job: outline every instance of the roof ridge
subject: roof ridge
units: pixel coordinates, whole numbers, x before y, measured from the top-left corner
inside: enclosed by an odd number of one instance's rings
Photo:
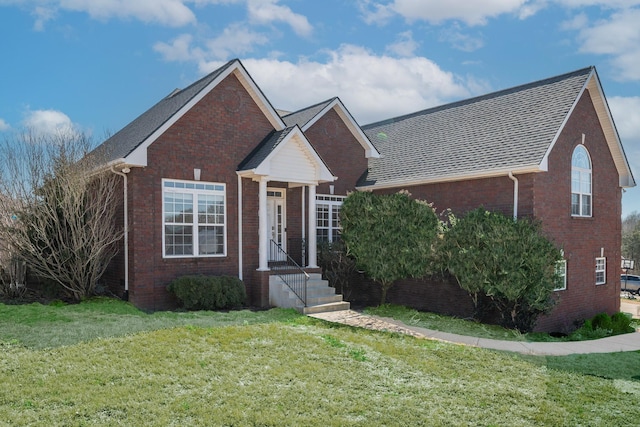
[[[171,98],[186,91],[208,79],[214,74],[218,75],[231,66],[235,62],[240,60],[236,58],[229,61],[223,65],[208,73],[199,79],[193,82],[184,88],[176,88],[168,95],[159,101],[160,102],[163,100]]]
[[[595,66],[589,66],[574,71],[555,76],[542,79],[536,81],[523,84],[477,96],[460,100],[410,113],[386,119],[361,126],[362,130],[366,130],[423,115],[481,101],[516,92],[561,81],[576,76],[589,73],[595,70]]]
[[[289,113],[281,117],[286,117],[306,111],[317,107],[324,104],[329,104],[339,98],[336,96],[333,97],[328,99],[309,106],[300,109]]]

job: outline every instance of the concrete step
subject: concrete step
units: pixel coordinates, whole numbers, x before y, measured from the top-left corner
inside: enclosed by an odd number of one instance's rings
[[[327,295],[315,297],[309,297],[307,294],[307,306],[312,306],[319,305],[336,302],[342,302],[342,295],[332,294],[334,295]]]
[[[304,307],[295,307],[299,312],[303,314],[311,314],[316,313],[337,311],[350,309],[350,303],[345,301],[335,302],[324,304],[310,306]]]

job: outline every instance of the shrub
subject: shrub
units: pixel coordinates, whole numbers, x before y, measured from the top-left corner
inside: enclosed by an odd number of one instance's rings
[[[182,306],[188,310],[205,310],[228,309],[240,307],[245,303],[247,297],[244,283],[236,277],[228,276],[183,276],[176,279],[169,284],[167,288],[170,292],[174,293]]]
[[[343,203],[340,215],[342,227],[342,238],[347,248],[347,253],[355,258],[357,267],[365,271],[368,276],[381,285],[381,304],[385,303],[387,291],[395,281],[411,277],[422,277],[430,273],[433,267],[433,247],[439,228],[438,219],[431,206],[424,202],[412,199],[407,191],[402,191],[394,194],[380,195],[368,192],[355,192],[350,194]]]
[[[554,304],[553,291],[556,285],[555,264],[561,257],[560,251],[541,233],[540,224],[526,219],[515,220],[504,215],[479,208],[456,220],[454,224],[446,230],[439,248],[445,267],[457,280],[460,286],[470,294],[474,302],[477,318],[482,316],[481,304],[485,296],[489,298],[491,305],[499,312],[501,325],[507,328],[515,328],[522,332],[528,332],[532,330],[539,315],[550,311]]]
[[[596,315],[591,319],[592,328],[594,329],[613,330],[612,323],[610,316],[606,313],[600,313]]]
[[[631,326],[632,318],[628,313],[618,312],[611,316],[611,320],[613,335],[623,334],[628,333],[634,332],[635,328]]]
[[[607,313],[600,313],[596,315],[591,319],[585,321],[582,326],[571,334],[569,340],[587,340],[603,338],[609,336],[617,335],[634,332],[634,329],[631,325],[632,320],[631,316],[625,313],[619,312],[610,317]]]

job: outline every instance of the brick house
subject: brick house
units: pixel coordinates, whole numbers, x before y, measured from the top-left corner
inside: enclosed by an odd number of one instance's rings
[[[458,215],[483,205],[487,209],[518,217],[528,217],[540,220],[547,235],[564,252],[564,261],[560,267],[565,274],[565,284],[557,292],[560,301],[551,314],[538,320],[539,330],[561,331],[570,330],[575,320],[588,318],[600,312],[619,312],[621,225],[621,196],[623,188],[636,185],[604,96],[595,68],[591,67],[570,73],[467,100],[368,125],[363,128],[381,154],[380,158],[371,160],[368,171],[357,184],[358,189],[383,192],[406,189],[416,198],[432,202],[438,211],[450,208]],[[449,284],[416,287],[408,282],[393,289],[389,296],[403,302],[408,297],[415,306],[462,315],[469,313],[469,302]]]
[[[566,261],[566,287],[560,292],[560,305],[538,325],[540,329],[557,330],[570,322],[603,311],[618,311],[619,274],[615,262],[620,259],[621,188],[635,185],[594,68],[589,68],[516,88],[360,127],[337,97],[293,113],[276,111],[238,60],[233,60],[185,89],[174,91],[102,144],[93,154],[122,178],[121,220],[127,227],[122,249],[104,277],[110,287],[144,309],[165,309],[175,304],[165,287],[174,278],[188,274],[234,275],[243,279],[253,306],[286,305],[274,293],[274,275],[282,260],[281,248],[311,272],[317,272],[316,245],[304,243],[339,238],[339,208],[347,193],[355,189],[384,192],[408,189],[416,197],[434,202],[437,209],[451,208],[459,214],[479,206],[542,220],[550,237],[564,250]],[[447,283],[427,287],[415,280],[395,285],[388,299],[427,309],[456,313],[456,305],[449,302],[456,291]]]
[[[233,60],[186,88],[174,91],[99,146],[92,155],[114,172],[122,176],[121,222],[127,225],[120,253],[110,266],[104,278],[108,286],[119,294],[124,294],[138,307],[153,310],[174,307],[175,303],[165,286],[174,278],[194,274],[237,276],[244,281],[252,306],[268,306],[285,298],[271,295],[273,265],[282,266],[281,249],[289,252],[312,273],[318,274],[316,245],[307,245],[307,252],[302,256],[303,242],[316,241],[316,212],[319,208],[326,216],[326,224],[318,229],[321,234],[336,233],[337,206],[367,166],[367,159],[379,154],[339,99],[335,98],[294,113],[279,115],[238,60]],[[312,296],[318,301],[336,300],[330,296]]]

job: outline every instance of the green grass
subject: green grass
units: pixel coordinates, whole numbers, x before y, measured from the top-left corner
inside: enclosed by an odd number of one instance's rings
[[[289,320],[299,316],[294,310],[278,309],[254,312],[247,310],[220,312],[199,311],[195,312],[158,312],[148,314],[127,303],[115,299],[103,298],[95,298],[79,304],[61,305],[44,305],[37,303],[26,305],[8,305],[0,304],[0,342],[5,341],[17,343],[31,348],[40,349],[65,345],[102,338],[122,336],[133,333],[184,326],[212,327],[230,325],[240,325]]]
[[[387,304],[377,307],[372,307],[365,309],[365,313],[382,317],[392,318],[401,321],[407,325],[451,333],[476,337],[501,340],[522,341],[526,341],[526,336],[514,330],[506,329],[496,325],[483,324],[472,320],[458,318],[427,312],[422,312],[402,306]]]
[[[566,337],[553,337],[545,333],[533,333],[523,334],[517,331],[504,328],[497,325],[490,325],[477,322],[473,320],[457,318],[428,312],[421,312],[407,307],[387,304],[377,307],[366,308],[365,313],[382,317],[386,317],[401,321],[407,325],[451,333],[489,339],[516,341],[553,342],[583,340],[585,339],[577,334]],[[640,322],[636,319],[630,323],[635,328],[640,327]]]
[[[124,303],[100,301],[72,306],[0,306],[0,426],[167,425],[211,426],[222,425],[304,426],[438,425],[587,425],[592,426],[637,425],[637,403],[640,399],[640,380],[620,372],[610,380],[599,372],[569,372],[568,367],[578,365],[587,368],[594,360],[563,358],[524,358],[506,353],[336,325],[300,316],[291,311],[167,313],[145,314]],[[640,352],[606,355],[603,364],[619,364],[622,354],[636,376],[640,370]],[[44,344],[25,344],[34,340],[19,334],[58,335]],[[70,331],[77,328],[88,331],[79,335]]]

